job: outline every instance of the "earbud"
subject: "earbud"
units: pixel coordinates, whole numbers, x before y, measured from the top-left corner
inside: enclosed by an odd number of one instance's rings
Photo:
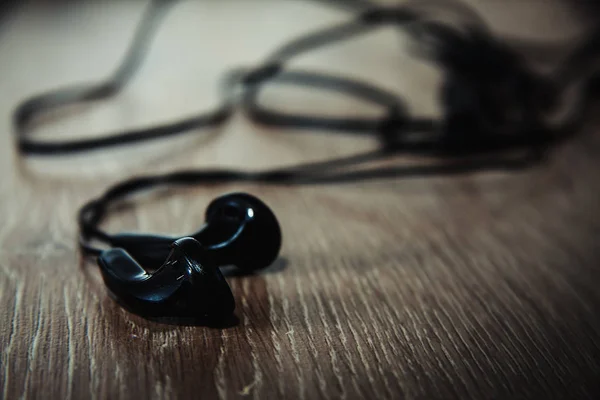
[[[208,259],[206,255],[207,250],[195,239],[187,237],[179,239],[172,243],[170,253],[162,265],[154,273],[149,273],[122,248],[108,249],[99,255],[98,261],[103,278],[107,286],[121,304],[131,311],[144,316],[163,317],[200,317],[208,319],[223,319],[232,315],[235,307],[235,302],[231,291],[217,265],[203,261]]]
[[[205,213],[206,224],[197,232],[188,236],[197,240],[205,249],[203,253],[204,261],[216,265],[234,265],[241,269],[249,272],[269,266],[277,258],[281,244],[281,232],[277,219],[269,207],[256,197],[245,193],[232,193],[217,198],[210,203]],[[114,247],[121,248],[131,255],[134,259],[146,268],[151,270],[159,268],[168,255],[171,249],[171,244],[178,238],[156,235],[123,233],[111,236],[110,244]]]
[[[125,233],[109,236],[109,242],[114,248],[102,252],[97,259],[104,281],[117,300],[133,312],[145,316],[186,317],[204,317],[210,319],[223,319],[231,316],[236,306],[230,289],[219,268],[223,265],[234,265],[246,271],[252,271],[270,265],[278,255],[281,244],[281,232],[277,220],[272,212],[262,201],[248,194],[236,193],[222,196],[212,201],[205,213],[206,224],[197,232],[190,237],[174,238],[163,236]]]

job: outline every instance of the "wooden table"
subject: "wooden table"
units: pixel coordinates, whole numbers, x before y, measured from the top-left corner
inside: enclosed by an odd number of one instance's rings
[[[243,190],[262,197],[277,213],[285,236],[280,260],[260,275],[228,278],[237,302],[238,325],[227,329],[160,324],[127,313],[108,297],[94,261],[82,259],[76,245],[75,215],[78,207],[116,181],[130,175],[216,165],[255,169],[346,155],[378,147],[375,139],[313,132],[295,132],[256,126],[238,114],[221,129],[193,132],[175,139],[115,150],[55,159],[19,159],[14,151],[10,120],[14,105],[27,96],[67,84],[91,81],[107,76],[123,54],[144,5],[140,2],[42,2],[17,8],[0,27],[0,153],[0,344],[1,362],[0,391],[5,399],[234,398],[442,398],[592,398],[599,393],[600,353],[599,151],[598,124],[592,121],[577,138],[554,150],[542,164],[520,171],[482,171],[465,175],[422,177],[402,169],[416,160],[398,156],[382,165],[399,167],[397,177],[334,185],[284,187],[236,184],[194,188],[145,197],[118,212],[106,225],[112,233],[120,230],[186,233],[200,227],[207,202],[224,191]],[[348,18],[348,13],[316,3],[272,1],[206,2],[182,2],[167,17],[138,76],[116,99],[51,115],[36,135],[57,138],[91,135],[122,128],[140,127],[189,115],[215,105],[218,77],[230,67],[254,65],[276,46],[297,35]],[[439,71],[406,55],[406,39],[391,28],[300,58],[294,65],[364,78],[407,96],[414,114],[436,115]],[[576,16],[558,2],[489,2],[477,3],[497,31],[532,39],[567,40],[581,29]],[[328,94],[274,89],[265,92],[265,100],[296,110],[313,110],[333,114],[379,115],[381,109]]]

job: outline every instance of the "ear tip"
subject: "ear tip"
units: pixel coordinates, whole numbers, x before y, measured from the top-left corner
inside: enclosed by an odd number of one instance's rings
[[[271,265],[278,257],[282,243],[282,231],[279,222],[272,209],[262,200],[251,194],[243,192],[232,192],[220,196],[214,199],[209,205],[206,210],[206,220],[210,221],[212,216],[217,215],[220,208],[227,204],[237,204],[241,205],[248,210],[244,238],[244,250],[235,264],[237,267],[247,271],[253,271],[265,268]]]
[[[254,214],[253,219],[260,223],[253,227],[251,233],[254,237],[252,241],[255,248],[250,267],[247,269],[256,270],[268,267],[278,258],[282,244],[282,231],[278,220],[272,209],[261,200],[247,193],[237,193],[236,195],[242,197],[251,204]]]
[[[274,217],[274,227],[269,232],[268,238],[266,238],[265,242],[265,255],[264,260],[262,264],[265,264],[260,268],[265,268],[272,264],[276,260],[279,255],[282,245],[282,233],[278,222]]]
[[[269,206],[265,204],[262,200],[255,196],[245,192],[230,192],[222,195],[212,200],[206,210],[205,216],[207,221],[211,217],[218,207],[227,202],[236,201],[241,201],[247,203],[256,214],[271,214],[274,219],[275,217]]]

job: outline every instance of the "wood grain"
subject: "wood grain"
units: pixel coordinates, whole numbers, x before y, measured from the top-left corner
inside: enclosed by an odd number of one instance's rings
[[[237,302],[238,326],[226,329],[162,324],[142,319],[121,309],[107,295],[94,262],[81,259],[76,247],[76,208],[110,184],[128,175],[212,165],[258,168],[356,153],[376,147],[374,140],[315,133],[282,132],[254,125],[239,115],[221,129],[187,135],[170,141],[63,159],[18,159],[13,150],[9,113],[20,99],[40,91],[106,76],[122,54],[143,6],[142,2],[40,2],[19,7],[0,27],[0,121],[4,132],[0,145],[0,392],[5,399],[238,398],[360,398],[445,399],[598,398],[600,366],[600,229],[599,122],[591,120],[582,134],[551,153],[544,163],[522,171],[486,171],[453,177],[414,177],[401,168],[414,161],[398,157],[382,165],[399,167],[398,177],[326,186],[272,187],[243,184],[202,187],[148,196],[121,210],[107,224],[107,229],[185,233],[202,224],[204,208],[215,195],[232,190],[244,190],[262,197],[278,214],[285,237],[280,260],[260,275],[228,278]],[[217,79],[226,68],[254,63],[287,38],[345,18],[345,14],[314,2],[182,2],[167,18],[138,77],[115,100],[55,115],[38,135],[88,135],[182,117],[215,104]],[[385,31],[301,58],[298,65],[363,77],[408,96],[415,114],[437,114],[435,99],[439,72],[403,55],[396,31]],[[528,36],[565,40],[581,28],[559,2],[511,2],[512,11],[497,12],[500,2],[477,3],[498,29]],[[375,114],[381,112],[358,102],[273,89],[264,98],[297,110],[306,108],[330,113]],[[524,23],[534,15],[538,25]]]

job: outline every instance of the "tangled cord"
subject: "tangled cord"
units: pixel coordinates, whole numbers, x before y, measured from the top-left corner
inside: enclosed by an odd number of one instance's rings
[[[79,210],[80,244],[85,254],[97,254],[102,250],[89,244],[93,239],[110,244],[110,236],[98,227],[112,203],[143,190],[165,185],[191,185],[240,181],[276,184],[324,183],[363,179],[369,176],[369,171],[347,172],[347,168],[383,155],[397,152],[442,157],[465,158],[464,163],[455,163],[444,172],[455,173],[472,168],[471,155],[489,154],[488,165],[495,165],[500,161],[494,155],[505,150],[523,149],[534,154],[564,138],[564,132],[581,120],[581,113],[588,101],[587,82],[595,78],[589,65],[599,48],[600,35],[597,31],[569,58],[554,77],[543,77],[532,72],[522,57],[492,36],[484,21],[476,12],[460,3],[429,0],[397,7],[370,7],[363,1],[353,1],[359,10],[352,20],[298,38],[277,49],[257,68],[230,70],[223,79],[220,105],[214,109],[170,124],[110,134],[101,137],[63,141],[44,141],[30,137],[32,122],[43,113],[68,105],[105,99],[116,95],[136,73],[155,32],[174,0],[156,0],[151,2],[137,29],[126,56],[111,78],[98,84],[70,87],[39,95],[22,102],[15,110],[13,119],[18,151],[24,155],[53,156],[117,146],[177,135],[195,129],[221,125],[237,109],[243,110],[250,119],[261,124],[299,129],[317,129],[379,135],[382,147],[380,151],[334,160],[255,172],[219,169],[189,170],[159,175],[130,178],[109,188],[102,196],[87,203]],[[322,73],[288,70],[285,65],[300,54],[364,34],[382,26],[400,27],[416,41],[417,56],[439,64],[446,74],[441,96],[445,114],[442,120],[412,118],[408,115],[401,98],[370,83]],[[328,117],[285,113],[264,107],[257,99],[266,82],[273,84],[296,85],[339,92],[375,103],[386,110],[384,118]],[[559,124],[552,126],[547,122],[566,88],[575,84],[580,86],[578,107]],[[440,10],[456,14],[465,21],[459,27],[437,21],[435,12]],[[426,166],[421,172],[427,174],[438,169]]]

